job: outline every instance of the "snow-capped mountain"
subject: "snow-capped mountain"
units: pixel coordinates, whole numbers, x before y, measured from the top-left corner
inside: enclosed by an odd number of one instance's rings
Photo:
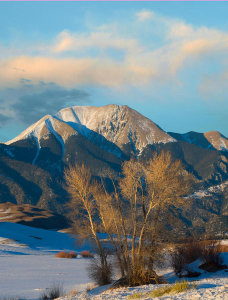
[[[218,132],[199,133],[191,132],[185,134],[167,133],[152,121],[127,106],[108,105],[103,107],[85,106],[76,106],[62,109],[55,115],[49,115],[45,116],[16,137],[6,143],[0,143],[0,202],[9,202],[17,204],[30,204],[64,214],[66,208],[64,204],[69,200],[64,183],[64,171],[70,164],[83,163],[90,167],[93,176],[102,177],[105,181],[110,172],[117,180],[121,173],[121,166],[123,162],[133,156],[146,163],[153,155],[155,151],[170,151],[174,159],[180,159],[185,169],[194,175],[197,190],[203,190],[213,185],[221,184],[228,180],[228,139]],[[209,204],[204,207],[201,201],[197,207],[197,219],[191,219],[193,225],[202,221],[202,224],[212,216],[221,214],[222,208],[226,206],[226,199],[221,203],[219,194],[216,199],[214,193],[212,198],[208,199],[208,204],[212,202],[213,210]],[[186,231],[189,224],[184,224],[184,220],[190,220],[191,211],[182,219],[182,227],[186,225]]]
[[[153,122],[128,106],[110,105],[100,107],[90,106],[75,106],[62,109],[55,116],[47,115],[34,124],[29,127],[15,138],[5,143],[6,145],[10,145],[14,143],[25,139],[32,138],[36,140],[38,148],[40,148],[40,140],[47,137],[48,135],[53,134],[57,140],[62,144],[62,156],[64,156],[65,147],[65,143],[70,136],[79,134],[92,141],[99,144],[100,147],[119,156],[120,152],[117,148],[123,149],[125,144],[131,144],[136,153],[141,153],[144,148],[148,145],[161,143],[165,144],[170,142],[183,141],[203,148],[224,151],[228,151],[228,139],[217,131],[212,131],[204,133],[193,132],[193,131],[183,134],[163,131],[160,127]],[[119,148],[113,147],[110,143],[115,145]],[[107,147],[106,141],[110,142]]]
[[[34,138],[37,142],[38,149],[40,146],[40,140],[46,137],[50,134],[53,134],[57,140],[62,144],[62,155],[64,155],[64,148],[65,143],[70,136],[79,134],[92,141],[99,144],[100,147],[119,156],[121,155],[119,148],[122,150],[125,145],[130,143],[135,150],[136,153],[140,153],[148,144],[175,142],[175,139],[170,136],[153,122],[136,111],[127,106],[111,105],[101,107],[89,106],[76,106],[62,109],[55,116],[47,115],[31,126],[15,138],[5,144],[10,145],[21,140],[29,138]],[[106,142],[106,140],[117,146],[115,147],[109,143],[109,148]]]

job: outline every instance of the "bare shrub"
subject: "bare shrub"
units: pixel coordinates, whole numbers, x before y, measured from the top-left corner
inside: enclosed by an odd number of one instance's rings
[[[61,284],[53,284],[49,289],[48,287],[48,291],[43,292],[40,297],[40,300],[50,300],[58,298],[62,296],[64,296],[64,292],[63,285]]]
[[[90,251],[86,250],[82,251],[80,254],[83,258],[94,258],[94,256]]]
[[[221,251],[221,244],[219,241],[215,241],[213,240],[211,241],[206,241],[201,243],[202,255],[202,260],[205,264],[209,265],[210,264],[218,264],[216,265],[222,264]]]
[[[134,286],[139,286],[143,284],[160,284],[165,283],[164,279],[160,276],[159,277],[153,269],[147,269],[146,270],[145,265],[141,264],[137,266],[136,267],[133,271],[133,273],[131,285]]]
[[[212,270],[217,270],[221,267],[226,267],[221,265],[222,263],[222,259],[221,254],[223,250],[219,241],[207,240],[201,241],[197,241],[191,240],[193,241],[176,246],[173,251],[170,252],[171,261],[171,265],[174,271],[179,277],[183,271],[187,271],[190,275],[192,274],[188,269],[187,264],[191,263],[199,258],[203,264],[199,267],[208,271]],[[197,275],[197,271],[191,275],[195,275]]]
[[[199,241],[193,240],[189,242],[188,242],[183,245],[184,258],[186,263],[188,264],[191,263],[196,260],[200,258],[201,258],[202,254],[202,250],[201,243]]]
[[[59,253],[55,254],[55,257],[60,258],[68,258],[70,259],[75,258],[77,257],[77,253],[76,253],[73,251],[68,252],[64,251],[60,251],[62,252],[57,252]]]
[[[112,264],[106,260],[108,262],[104,265],[102,265],[98,259],[92,259],[87,269],[88,270],[88,274],[91,279],[94,280],[95,283],[99,285],[104,285],[108,284],[112,282],[112,278],[113,272]]]
[[[196,260],[202,257],[202,242],[192,240],[185,243],[179,245],[174,248],[175,249],[170,252],[171,261],[171,265],[175,273],[175,274],[180,275],[183,270],[187,270],[186,265],[187,264],[191,263]]]
[[[176,275],[179,275],[182,271],[186,263],[185,261],[184,254],[184,249],[180,246],[179,246],[174,249],[174,250],[170,252],[171,264],[172,267]]]

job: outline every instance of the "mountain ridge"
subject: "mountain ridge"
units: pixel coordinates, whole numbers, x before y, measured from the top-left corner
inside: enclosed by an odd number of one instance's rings
[[[5,143],[0,144],[0,203],[9,202],[19,205],[31,204],[43,209],[47,209],[64,215],[68,209],[66,204],[69,200],[64,181],[64,170],[70,165],[85,163],[90,169],[93,176],[97,178],[101,178],[108,183],[107,177],[111,174],[117,181],[121,173],[121,167],[123,162],[133,157],[145,163],[157,152],[169,150],[173,158],[181,160],[186,171],[193,174],[194,180],[194,191],[207,189],[214,185],[222,184],[228,180],[228,163],[227,138],[217,132],[200,133],[192,132],[184,134],[165,132],[155,123],[127,106],[109,105],[104,107],[78,106],[62,109],[55,116],[47,115],[29,127],[15,138]],[[197,199],[193,201],[192,212],[197,210],[197,223],[190,211],[181,213],[182,224],[187,230],[189,221],[195,227],[199,223],[201,227],[213,217],[215,223],[219,220],[227,221],[226,212],[223,213],[222,206],[226,205],[226,198],[220,192],[217,196],[211,194],[205,205]]]
[[[187,142],[191,144],[194,144],[200,147],[213,150],[226,151],[228,151],[228,139],[222,134],[218,131],[210,131],[203,133],[196,132],[192,131],[183,134],[171,132],[168,132],[168,134],[175,138],[175,139],[179,141],[183,141]]]
[[[115,144],[117,147],[122,148],[124,144],[131,142],[134,146],[136,152],[141,152],[148,144],[172,142],[176,141],[152,121],[127,106],[111,105],[101,107],[87,106],[75,106],[63,109],[58,112],[54,116],[48,115],[45,116],[37,122],[33,124],[15,138],[5,143],[6,145],[10,145],[16,142],[33,136],[38,142],[44,136],[52,132],[63,145],[71,135],[80,134],[89,139],[94,139],[94,135],[93,132],[103,136],[108,141]]]

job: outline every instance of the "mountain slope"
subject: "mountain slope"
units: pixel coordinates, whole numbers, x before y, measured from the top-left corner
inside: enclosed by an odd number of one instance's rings
[[[191,144],[194,144],[200,147],[213,150],[224,151],[228,151],[228,139],[219,132],[217,131],[212,131],[204,133],[200,133],[191,131],[190,132],[183,134],[181,134],[170,132],[169,133],[172,137],[179,141],[184,141]]]
[[[148,144],[173,142],[175,140],[150,120],[127,106],[112,105],[108,105],[103,107],[88,107],[78,106],[64,109],[58,112],[56,116],[69,124],[76,124],[83,130],[83,126],[102,135],[108,140],[122,149],[124,144],[132,143],[134,146],[136,151],[141,151]],[[81,132],[82,135],[86,136],[86,132]]]
[[[175,140],[150,120],[127,106],[112,105],[108,105],[103,107],[83,106],[76,106],[60,110],[55,116],[48,115],[44,117],[36,123],[31,126],[15,138],[7,142],[6,145],[11,145],[19,141],[26,139],[33,138],[37,143],[38,150],[33,162],[34,164],[38,156],[39,149],[41,148],[40,141],[41,139],[45,139],[52,133],[62,146],[62,156],[64,156],[65,146],[67,139],[73,135],[79,134],[85,137],[105,150],[111,152],[120,157],[122,155],[121,151],[128,144],[132,145],[132,150],[136,153],[140,152],[149,144],[174,142]]]
[[[133,156],[146,163],[157,151],[170,151],[174,159],[180,159],[185,169],[194,175],[197,188],[205,188],[228,180],[228,139],[218,132],[198,133],[193,131],[186,134],[167,133],[152,121],[127,106],[108,105],[103,107],[77,106],[62,109],[55,116],[47,115],[13,139],[4,144],[0,144],[0,202],[4,203],[8,201],[17,204],[31,204],[46,209],[52,210],[65,215],[67,208],[65,204],[69,200],[64,184],[64,169],[75,163],[83,163],[89,166],[94,177],[101,177],[105,180],[110,172],[117,179],[121,173],[121,164]],[[210,209],[205,205],[197,208],[197,216],[202,219],[202,224],[212,216]],[[182,223],[181,227],[187,228],[191,218],[183,213],[178,217]],[[222,211],[221,206],[215,215],[220,215]]]
[[[69,227],[69,223],[64,216],[56,214],[50,211],[38,208],[38,207],[30,205],[31,204],[16,205],[7,201],[6,203],[0,203],[0,222],[12,222],[34,227],[39,227],[47,229],[63,229]]]

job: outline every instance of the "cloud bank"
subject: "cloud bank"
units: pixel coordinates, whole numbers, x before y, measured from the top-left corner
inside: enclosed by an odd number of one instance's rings
[[[197,80],[198,90],[205,97],[216,93],[222,85],[222,89],[227,91],[228,71],[228,33],[214,28],[209,28],[204,26],[196,27],[183,21],[162,16],[153,11],[142,10],[134,14],[131,21],[124,20],[118,24],[113,23],[100,25],[84,32],[71,32],[65,29],[55,36],[47,43],[31,43],[29,47],[24,48],[20,45],[14,48],[5,46],[0,42],[0,49],[2,53],[0,61],[0,96],[2,100],[0,107],[0,124],[7,123],[9,116],[15,116],[25,123],[30,123],[48,113],[52,113],[70,103],[88,103],[88,94],[84,91],[87,86],[98,87],[103,87],[111,89],[122,89],[135,88],[142,89],[158,85],[162,88],[168,85],[177,88],[189,83],[188,73]],[[216,73],[212,70],[216,69]]]
[[[162,17],[151,11],[142,10],[135,15],[135,26],[140,28],[142,22],[147,27],[148,35],[152,36],[157,28],[161,28],[160,37],[160,43],[155,46],[147,41],[140,39],[140,29],[137,34],[132,34],[130,27],[128,33],[122,34],[121,27],[109,25],[97,27],[93,32],[81,33],[74,33],[64,30],[47,45],[37,46],[37,55],[31,55],[29,51],[0,60],[0,87],[18,86],[22,78],[27,78],[34,83],[41,81],[48,82],[54,82],[59,85],[70,87],[90,84],[111,87],[116,87],[149,84],[153,81],[159,80],[168,81],[177,79],[179,70],[195,67],[197,72],[197,64],[199,60],[206,57],[209,63],[211,58],[218,57],[218,64],[223,64],[223,59],[228,59],[228,33],[205,27],[195,28],[183,21]],[[118,50],[121,55],[121,60],[118,55]]]

